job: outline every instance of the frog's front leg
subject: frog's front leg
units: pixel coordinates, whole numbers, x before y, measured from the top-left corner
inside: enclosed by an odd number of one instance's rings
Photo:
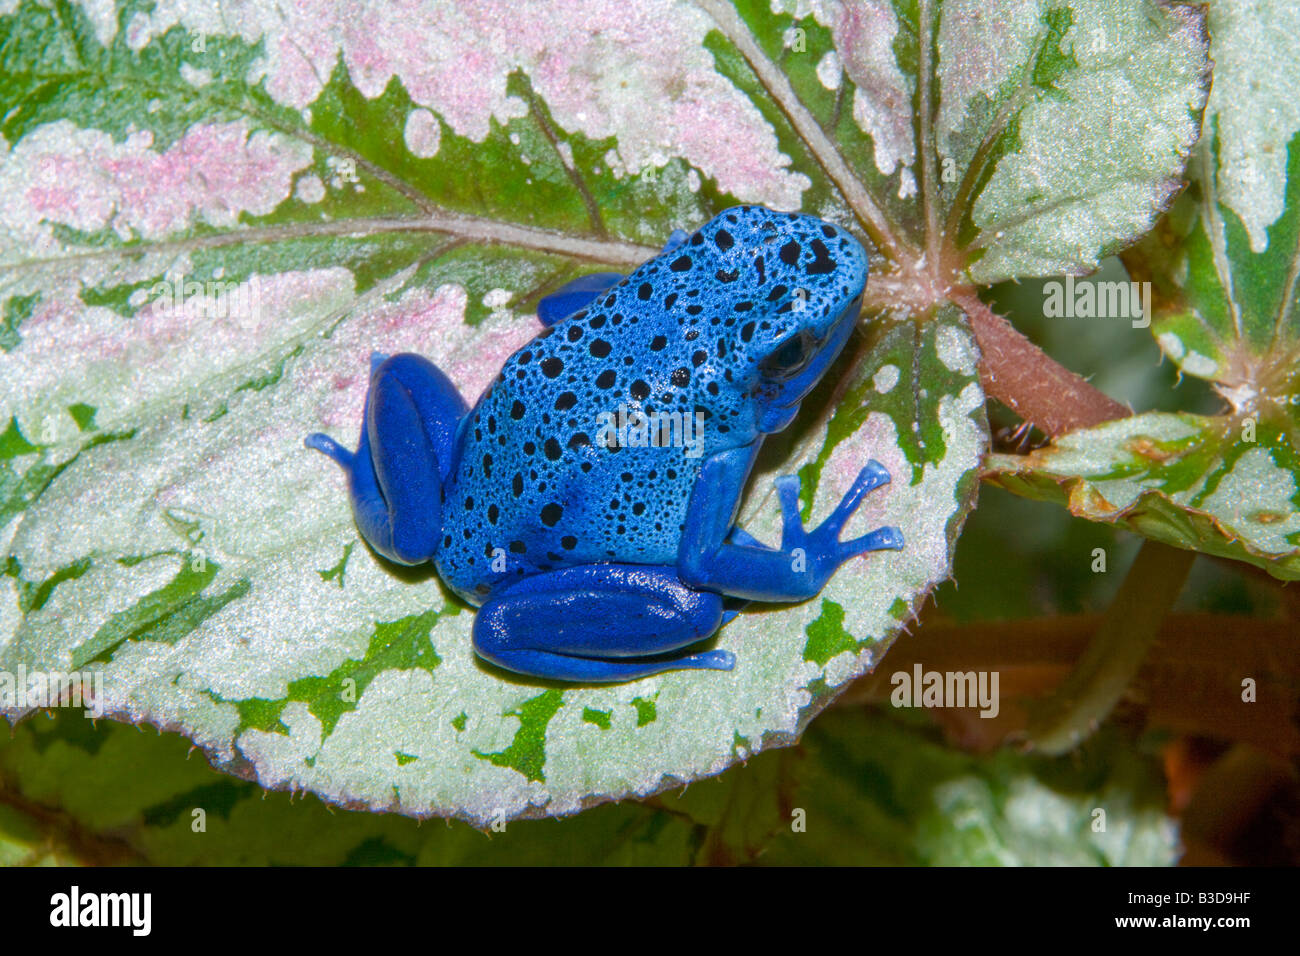
[[[366,541],[381,555],[401,564],[418,564],[433,558],[440,537],[442,488],[452,466],[454,442],[458,424],[467,412],[466,404],[450,381],[436,366],[419,355],[404,353],[387,358],[376,353],[372,358],[372,370],[358,449],[354,454],[321,432],[306,437],[305,444],[340,463],[348,477],[350,497],[356,523]]]
[[[682,584],[674,567],[609,564],[573,566],[526,577],[492,594],[476,615],[473,627],[474,649],[485,659],[514,672],[549,679],[584,682],[622,682],[676,669],[731,669],[735,661],[732,653],[722,650],[671,656],[715,632],[724,621],[723,600],[719,594],[694,590]]]
[[[606,292],[625,277],[622,273],[602,272],[584,275],[567,283],[555,291],[542,298],[538,304],[537,315],[542,324],[548,327],[586,307],[596,298]]]
[[[867,493],[891,480],[888,471],[876,461],[869,461],[835,510],[816,530],[804,530],[798,508],[799,478],[787,475],[775,480],[783,515],[783,535],[780,549],[767,548],[734,525],[740,498],[758,450],[757,444],[720,453],[706,461],[692,490],[678,556],[679,577],[690,587],[713,590],[726,595],[758,601],[783,602],[804,600],[819,592],[839,566],[855,556],[877,550],[903,548],[903,536],[897,527],[884,527],[845,543],[838,537]]]
[[[601,272],[580,276],[544,297],[538,303],[537,315],[542,324],[548,327],[590,305],[592,301],[607,291],[627,276],[616,272]],[[675,249],[687,240],[688,234],[680,228],[672,232],[664,247],[664,253]]]

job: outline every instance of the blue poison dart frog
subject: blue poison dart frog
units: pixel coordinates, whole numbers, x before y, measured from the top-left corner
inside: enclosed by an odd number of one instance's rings
[[[676,231],[662,253],[626,275],[606,273],[581,277],[539,302],[540,334],[512,355],[472,410],[440,369],[418,354],[374,355],[358,450],[354,454],[321,433],[305,440],[345,469],[356,524],[375,552],[404,565],[433,561],[443,582],[478,609],[472,632],[476,654],[500,667],[532,677],[579,682],[620,682],[679,668],[732,669],[730,651],[692,649],[732,618],[744,601],[798,602],[816,595],[840,564],[870,551],[903,547],[900,529],[887,526],[845,543],[838,537],[866,494],[891,479],[883,465],[869,460],[832,515],[811,532],[801,526],[796,476],[775,480],[785,524],[779,549],[764,545],[735,525],[743,491],[765,435],[784,429],[843,348],[857,322],[868,266],[863,247],[842,229],[812,217],[743,205],[723,212],[692,235]]]

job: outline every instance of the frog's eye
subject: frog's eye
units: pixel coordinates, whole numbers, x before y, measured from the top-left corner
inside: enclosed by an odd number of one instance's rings
[[[792,377],[804,368],[815,352],[816,339],[810,332],[803,330],[792,336],[784,342],[770,355],[760,363],[762,372],[766,377],[782,379]]]

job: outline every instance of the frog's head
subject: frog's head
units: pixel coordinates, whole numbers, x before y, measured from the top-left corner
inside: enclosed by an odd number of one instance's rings
[[[857,321],[868,270],[867,257],[862,245],[849,233],[818,218],[792,213],[778,213],[755,205],[729,209],[704,226],[689,242],[718,249],[720,282],[736,277],[731,306],[735,313],[728,364],[731,384],[744,389],[751,402],[758,406],[757,427],[762,434],[784,429],[798,413],[799,405],[842,351]]]

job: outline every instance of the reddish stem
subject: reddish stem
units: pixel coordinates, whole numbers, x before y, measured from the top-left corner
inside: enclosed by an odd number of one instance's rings
[[[1063,433],[1131,415],[1131,410],[1094,387],[1081,377],[1058,363],[983,303],[972,290],[953,291],[951,298],[969,317],[982,355],[981,380],[986,394],[1008,406],[1023,419],[1036,425],[1053,439]]]

